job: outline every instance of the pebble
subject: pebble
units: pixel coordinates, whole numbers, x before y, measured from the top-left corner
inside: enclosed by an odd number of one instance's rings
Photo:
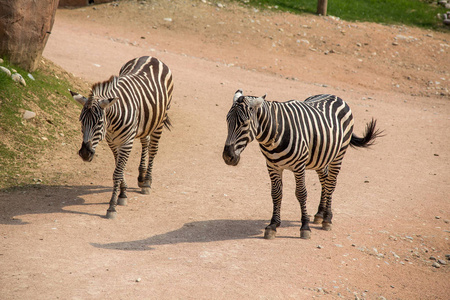
[[[20,74],[16,73],[15,73],[11,75],[11,77],[14,81],[19,83],[25,86],[26,86],[26,83],[24,79]]]
[[[439,263],[435,262],[431,265],[436,268],[440,268],[441,266]]]
[[[32,80],[35,81],[35,79],[32,74],[28,73],[28,77]]]
[[[11,76],[11,71],[8,69],[2,66],[0,66],[0,70],[7,74],[9,76]]]
[[[141,278],[137,278],[136,281],[136,282],[140,282],[141,280]]]
[[[319,249],[322,249],[324,247],[320,245],[317,245],[318,250]]]
[[[24,111],[23,115],[23,119],[28,120],[34,118],[36,115],[36,113],[31,111],[25,110],[27,111]]]
[[[441,259],[440,258],[437,262],[441,265],[446,265],[447,263],[445,260]]]

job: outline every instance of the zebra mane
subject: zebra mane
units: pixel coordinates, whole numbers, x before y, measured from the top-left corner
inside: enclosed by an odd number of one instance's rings
[[[99,82],[94,84],[91,89],[91,92],[88,99],[89,99],[86,105],[90,108],[94,99],[98,100],[99,99],[105,98],[109,98],[113,96],[111,93],[116,89],[119,81],[119,77],[113,75],[107,80],[103,82]]]

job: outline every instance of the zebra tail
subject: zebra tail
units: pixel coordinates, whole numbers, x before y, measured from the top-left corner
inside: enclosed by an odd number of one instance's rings
[[[164,127],[168,129],[169,130],[171,130],[172,125],[173,126],[171,121],[168,115],[166,114],[164,121],[163,120]]]
[[[372,119],[369,123],[367,123],[365,132],[363,136],[364,137],[359,137],[353,133],[351,138],[350,145],[351,147],[356,148],[366,148],[372,146],[375,142],[376,138],[384,136],[382,131],[376,128],[376,120]]]

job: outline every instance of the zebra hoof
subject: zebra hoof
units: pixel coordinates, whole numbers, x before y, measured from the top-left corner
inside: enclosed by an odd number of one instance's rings
[[[264,239],[271,240],[271,239],[275,239],[276,235],[276,231],[270,228],[266,228],[265,231],[264,235]]]
[[[142,187],[141,189],[141,193],[146,195],[150,194],[151,188],[149,187]]]
[[[118,205],[122,206],[126,206],[127,204],[127,198],[118,198]]]
[[[309,230],[301,230],[300,233],[300,238],[303,239],[310,239],[311,237],[311,231]]]
[[[332,223],[326,222],[322,222],[322,229],[326,231],[330,231],[332,228]]]
[[[109,211],[108,209],[106,216],[107,219],[115,219],[117,216],[117,212],[115,211]]]
[[[321,224],[323,222],[323,218],[319,216],[314,216],[314,220],[313,223],[316,224]]]

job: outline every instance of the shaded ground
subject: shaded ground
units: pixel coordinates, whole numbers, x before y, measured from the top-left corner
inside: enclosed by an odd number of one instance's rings
[[[0,299],[76,299],[243,298],[294,299],[326,298],[447,299],[449,266],[433,267],[433,258],[444,260],[449,253],[449,133],[450,118],[449,95],[449,34],[409,28],[344,22],[331,17],[297,16],[249,10],[229,4],[222,8],[200,2],[182,1],[158,3],[134,1],[117,6],[103,5],[74,10],[59,10],[44,56],[70,72],[92,83],[116,74],[125,61],[140,55],[154,55],[168,64],[174,73],[175,93],[170,115],[175,127],[163,134],[155,164],[152,195],[141,195],[137,188],[138,146],[129,161],[126,176],[130,189],[128,206],[119,208],[118,218],[113,221],[104,219],[112,183],[113,158],[106,145],[102,144],[94,161],[86,165],[76,154],[80,141],[66,141],[42,161],[42,185],[16,192],[0,192],[0,268]],[[355,131],[361,134],[367,121],[374,117],[387,134],[370,150],[348,150],[334,196],[334,228],[329,233],[313,227],[311,240],[299,240],[300,209],[294,195],[293,175],[286,171],[282,223],[275,241],[262,240],[263,230],[271,215],[270,186],[264,160],[256,144],[251,144],[243,153],[240,165],[234,168],[224,165],[221,155],[226,135],[225,117],[237,88],[249,94],[260,95],[267,93],[269,100],[303,99],[317,93],[337,94],[349,103],[355,116]],[[318,204],[320,186],[313,171],[307,177],[309,214],[313,214]],[[62,173],[60,181],[46,182],[46,174]]]

